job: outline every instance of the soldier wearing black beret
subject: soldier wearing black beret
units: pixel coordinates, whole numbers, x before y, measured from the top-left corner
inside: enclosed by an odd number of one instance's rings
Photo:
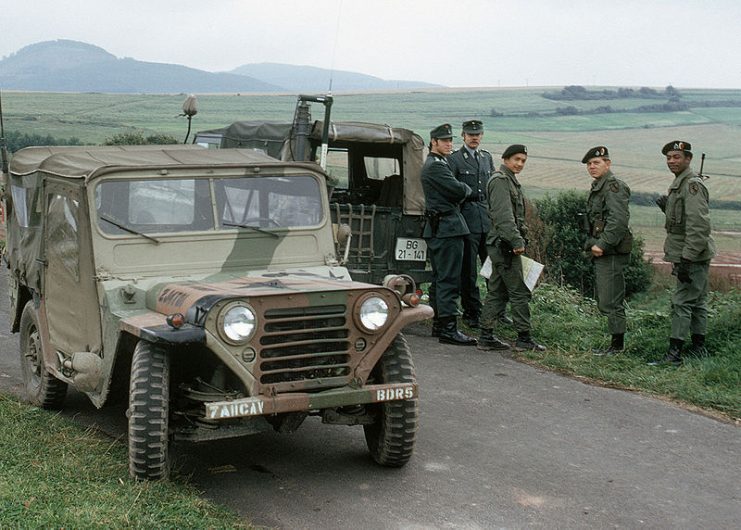
[[[671,303],[671,330],[668,352],[662,361],[650,364],[670,364],[677,365],[682,362],[683,347],[686,337],[690,333],[692,343],[686,352],[696,356],[706,355],[705,340],[707,325],[707,298],[710,261],[715,253],[709,215],[709,194],[701,176],[695,173],[690,166],[692,159],[692,147],[690,142],[675,140],[665,144],[660,152],[666,157],[667,167],[675,175],[667,195],[660,197],[657,203],[666,215],[666,237],[664,245],[664,261],[672,263],[673,273],[678,279]]]
[[[433,323],[433,335],[437,334],[441,343],[460,345],[475,345],[477,340],[458,331],[458,300],[460,289],[461,262],[463,258],[464,239],[468,236],[469,231],[464,218],[460,211],[460,204],[474,196],[474,191],[466,184],[455,178],[446,159],[453,147],[453,136],[451,124],[443,124],[430,131],[430,151],[421,172],[421,176],[426,206],[426,223],[423,235],[428,244],[433,275],[432,285],[430,289],[430,302],[435,312]]]
[[[532,295],[524,280],[521,256],[525,253],[527,244],[527,235],[525,198],[517,176],[523,169],[527,160],[527,147],[521,144],[515,144],[508,147],[502,156],[503,162],[498,171],[494,172],[489,180],[487,193],[489,215],[492,221],[492,227],[487,238],[488,251],[492,266],[492,272],[487,284],[487,293],[482,312],[480,346],[489,349],[504,349],[508,347],[494,333],[498,324],[502,319],[508,302],[510,303],[513,323],[518,335],[514,346],[516,350],[526,350],[545,351],[545,347],[535,341],[531,334],[531,318],[529,305]]]
[[[608,348],[594,350],[595,355],[616,355],[623,351],[626,326],[626,317],[624,304],[625,292],[625,283],[624,270],[628,263],[632,246],[633,238],[629,228],[629,208],[630,188],[612,173],[610,156],[607,146],[598,146],[590,149],[582,159],[592,180],[590,191],[588,196],[586,217],[587,221],[584,249],[593,262],[595,269],[595,292],[598,308],[603,315],[607,316],[611,342]]]
[[[486,245],[486,237],[491,225],[487,210],[486,191],[488,180],[494,168],[493,159],[490,153],[479,147],[485,131],[482,121],[470,118],[462,123],[462,136],[464,145],[448,157],[448,162],[455,177],[472,188],[475,194],[461,205],[461,212],[467,224],[470,234],[464,239],[464,250],[461,271],[461,304],[463,311],[463,320],[469,327],[478,328],[482,305],[481,298],[477,283],[478,277],[478,261],[484,262],[487,256]]]

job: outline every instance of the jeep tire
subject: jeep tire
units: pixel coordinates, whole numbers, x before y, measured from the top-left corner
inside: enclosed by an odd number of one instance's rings
[[[392,401],[369,405],[368,410],[375,418],[375,423],[368,425],[364,425],[365,437],[372,459],[381,465],[391,467],[400,467],[406,464],[412,455],[418,424],[418,398],[408,400]],[[416,383],[416,376],[410,351],[404,336],[399,333],[372,372],[371,377],[373,383]]]
[[[22,375],[27,399],[34,405],[48,409],[60,409],[66,397],[67,383],[58,379],[47,370],[42,343],[37,312],[32,301],[28,301],[25,306],[22,313],[20,324],[20,358]]]
[[[131,477],[142,480],[156,480],[167,479],[169,475],[169,433],[168,429],[169,409],[169,393],[170,357],[167,350],[141,339],[135,347],[132,360],[128,411],[128,435],[129,469]]]

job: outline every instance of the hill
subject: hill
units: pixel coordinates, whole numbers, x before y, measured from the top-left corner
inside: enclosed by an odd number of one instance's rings
[[[119,59],[99,47],[77,41],[57,40],[37,43],[25,47],[13,54],[0,60],[0,85],[3,89],[18,90],[64,92],[158,93],[206,92],[213,93],[256,92],[274,92],[283,88],[247,76],[225,73],[213,73],[173,64],[145,62],[129,58]]]
[[[329,89],[329,78],[333,77],[332,91],[356,91],[425,88],[438,86],[421,82],[385,80],[356,72],[334,71],[315,67],[268,63],[243,65],[230,72],[213,73],[180,65],[139,61],[132,58],[118,58],[100,47],[77,41],[60,39],[32,44],[0,60],[0,88],[9,90],[57,92],[149,93],[153,94],[176,93],[190,93],[323,92]]]
[[[309,66],[304,66],[274,63],[258,63],[243,65],[234,69],[230,73],[249,76],[273,84],[283,87],[289,91],[302,92],[326,92],[332,79],[332,92],[344,92],[366,90],[391,90],[440,87],[440,85],[414,81],[386,80],[377,77],[355,72],[327,69]]]

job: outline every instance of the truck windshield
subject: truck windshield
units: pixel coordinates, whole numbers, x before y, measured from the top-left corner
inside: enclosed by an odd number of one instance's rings
[[[253,177],[162,179],[112,179],[102,181],[95,189],[95,203],[101,232],[112,235],[153,234],[197,231],[236,230],[248,227],[266,229],[306,227],[316,226],[323,222],[324,216],[320,182],[310,175],[292,176],[265,176]]]

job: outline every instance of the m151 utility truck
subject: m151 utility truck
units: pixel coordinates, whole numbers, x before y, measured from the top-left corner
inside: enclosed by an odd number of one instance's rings
[[[69,385],[85,393],[98,408],[120,397],[127,399],[129,470],[138,479],[161,479],[168,476],[172,440],[203,441],[273,430],[294,432],[309,415],[319,417],[324,423],[362,426],[372,459],[384,466],[403,466],[412,455],[418,421],[417,386],[413,362],[401,330],[409,323],[431,317],[432,309],[419,303],[410,276],[389,276],[383,286],[354,281],[337,256],[327,192],[327,174],[315,163],[281,161],[252,149],[212,150],[191,146],[33,147],[18,151],[2,176],[7,219],[7,245],[3,258],[9,285],[11,330],[20,335],[20,360],[27,399],[43,408],[61,408]]]

